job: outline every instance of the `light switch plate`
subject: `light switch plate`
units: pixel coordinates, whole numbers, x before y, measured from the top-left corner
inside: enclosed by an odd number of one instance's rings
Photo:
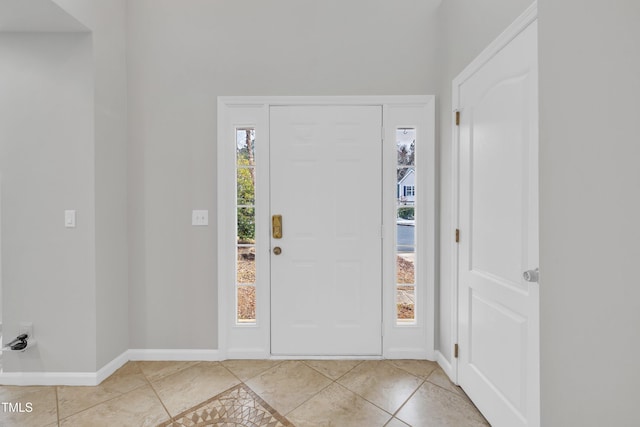
[[[208,210],[193,210],[192,213],[192,225],[195,226],[208,226]]]
[[[68,228],[72,228],[76,227],[76,211],[74,210],[65,210],[64,214],[65,220],[65,227]]]

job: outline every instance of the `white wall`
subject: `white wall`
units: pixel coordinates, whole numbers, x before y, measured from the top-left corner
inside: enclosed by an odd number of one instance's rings
[[[129,348],[129,312],[127,216],[127,154],[126,37],[125,27],[126,17],[126,0],[106,0],[88,2],[84,0],[54,0],[60,7],[91,29],[93,42],[93,65],[95,104],[95,128],[94,132],[95,150],[95,240],[96,262],[95,268],[96,296],[95,302],[96,324],[97,368],[101,367]]]
[[[130,162],[131,334],[133,348],[217,348],[216,217],[216,97],[220,95],[316,95],[429,94],[435,91],[433,4],[422,0],[385,1],[381,0],[338,1],[284,0],[199,1],[161,0],[136,0],[129,3],[129,52],[128,57]],[[190,227],[190,211],[197,208],[210,210],[210,227]]]
[[[2,269],[4,332],[8,337],[17,335],[19,321],[29,321],[34,323],[34,334],[40,345],[26,353],[3,353],[3,371],[95,371],[95,298],[93,94],[91,35],[87,34],[53,34],[1,33],[0,40],[0,168],[2,175]],[[64,229],[64,209],[77,209],[77,228]]]
[[[95,371],[129,348],[128,300],[126,82],[125,0],[90,2],[79,0],[35,0],[27,8],[13,0],[1,0],[0,7],[4,22],[10,22],[15,33],[0,33],[3,51],[0,84],[3,88],[1,103],[4,133],[0,137],[2,152],[0,169],[5,179],[2,196],[4,320],[6,335],[17,333],[17,323],[22,320],[33,321],[38,347],[20,355],[9,354],[3,371]],[[62,209],[78,209],[78,228],[71,230],[62,228]],[[92,33],[64,33],[81,30]],[[41,32],[53,29],[58,33]]]
[[[448,361],[452,361],[452,324],[451,319],[452,289],[453,284],[451,275],[452,261],[451,254],[453,249],[454,241],[451,207],[452,199],[451,153],[452,81],[464,68],[531,4],[533,0],[486,0],[481,2],[473,0],[444,0],[437,13],[438,31],[438,43],[436,63],[440,71],[439,80],[439,121],[440,195],[440,285],[438,290],[439,324],[436,333],[436,346]]]
[[[634,0],[587,1],[579,0],[539,0],[540,102],[540,142],[541,324],[542,426],[638,426],[638,386],[640,378],[637,356],[640,352],[640,281],[637,274],[640,257],[640,140],[637,126],[640,115],[640,3]]]

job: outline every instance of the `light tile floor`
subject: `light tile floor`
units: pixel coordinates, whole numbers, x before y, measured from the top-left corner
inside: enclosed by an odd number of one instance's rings
[[[489,426],[486,421],[458,386],[453,385],[434,362],[412,360],[358,361],[351,360],[313,361],[230,360],[222,362],[129,362],[96,387],[30,387],[0,386],[0,427],[107,426],[155,426],[175,419],[186,411],[234,387],[246,396],[250,393],[236,388],[244,384],[268,405],[297,427],[315,426],[364,427]]]

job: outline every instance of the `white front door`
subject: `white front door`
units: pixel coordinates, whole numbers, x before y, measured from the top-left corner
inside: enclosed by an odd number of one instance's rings
[[[538,154],[537,25],[534,21],[494,56],[459,86],[460,120],[460,201],[459,286],[459,353],[458,382],[494,427],[539,426],[539,288],[537,282],[524,280],[523,272],[538,268]]]
[[[270,111],[270,127],[271,215],[282,215],[282,239],[271,238],[271,350],[274,355],[308,356],[333,355],[381,355],[381,210],[381,132],[382,108],[378,106],[271,106]],[[282,251],[278,254],[273,253],[277,246]]]

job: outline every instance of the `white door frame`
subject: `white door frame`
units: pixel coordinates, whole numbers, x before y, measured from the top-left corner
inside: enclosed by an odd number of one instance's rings
[[[453,140],[451,172],[452,180],[452,203],[451,207],[452,217],[452,225],[449,236],[453,237],[460,226],[459,198],[460,149],[459,128],[456,123],[456,115],[460,110],[460,86],[481,68],[533,22],[537,19],[537,2],[534,2],[502,33],[473,60],[452,82],[452,136]],[[458,311],[459,291],[458,271],[459,261],[458,244],[453,244],[451,254],[451,273],[453,289],[451,303],[451,347],[448,352],[453,356],[448,360],[443,357],[437,358],[440,364],[451,379],[457,384],[458,378],[458,359],[454,357],[455,347],[458,343],[459,319]]]
[[[235,283],[235,182],[231,177],[235,176],[235,129],[239,127],[254,127],[256,131],[256,182],[269,182],[268,160],[261,162],[259,158],[268,159],[269,107],[277,105],[301,106],[308,105],[381,105],[383,112],[383,218],[383,224],[393,224],[382,228],[383,248],[382,264],[383,302],[382,312],[383,358],[412,358],[434,360],[435,322],[435,143],[435,97],[431,95],[410,96],[324,96],[294,97],[262,96],[218,97],[217,179],[218,281],[218,347],[221,358],[260,359],[272,358],[270,351],[270,335],[269,230],[264,217],[270,218],[268,188],[259,189],[256,194],[256,210],[262,212],[260,221],[256,217],[257,254],[256,258],[258,274],[262,276],[262,282],[257,283],[257,322],[251,325],[237,324],[235,320],[235,296],[233,291]],[[422,308],[415,325],[397,326],[395,319],[395,294],[394,259],[396,214],[395,209],[395,183],[392,178],[396,173],[395,129],[402,127],[414,127],[418,130],[416,170],[422,171],[417,191],[424,208],[418,211],[418,224],[422,224],[416,237],[419,254],[417,283],[423,292],[418,292],[416,303]]]

